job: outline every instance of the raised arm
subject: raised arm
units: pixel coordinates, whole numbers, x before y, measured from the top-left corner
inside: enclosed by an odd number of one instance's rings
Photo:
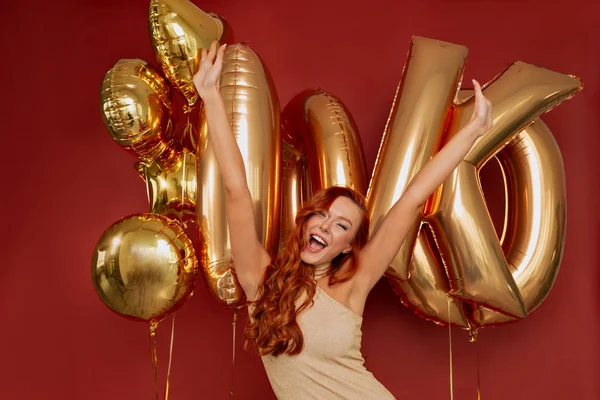
[[[260,242],[256,230],[252,199],[248,187],[243,159],[228,120],[223,99],[219,89],[219,85],[225,49],[225,44],[217,49],[217,42],[213,42],[209,51],[203,49],[201,65],[198,72],[194,77],[194,84],[203,102],[210,136],[226,193],[226,212],[230,236],[232,254],[237,277],[248,299],[254,301],[265,267],[270,263],[270,257]]]
[[[360,254],[360,263],[361,267],[357,273],[357,282],[362,290],[363,294],[368,293],[383,275],[400,248],[408,232],[419,216],[420,207],[454,170],[464,158],[473,145],[475,141],[492,127],[491,108],[491,102],[483,96],[479,83],[473,80],[476,101],[473,113],[468,123],[415,175],[404,192],[390,210],[382,222],[378,230]]]

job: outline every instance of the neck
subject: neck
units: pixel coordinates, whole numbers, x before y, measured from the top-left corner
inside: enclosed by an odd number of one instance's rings
[[[314,275],[315,279],[318,279],[326,275],[328,268],[329,270],[330,264],[331,263],[324,263],[326,264],[315,265],[314,268]]]

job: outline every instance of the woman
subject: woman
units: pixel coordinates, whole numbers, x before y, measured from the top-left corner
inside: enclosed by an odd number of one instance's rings
[[[246,329],[246,336],[257,343],[268,376],[277,397],[283,399],[393,399],[393,395],[364,368],[360,348],[362,315],[368,294],[382,276],[399,249],[410,228],[419,216],[419,208],[460,162],[477,139],[491,127],[491,104],[483,95],[479,84],[474,80],[476,104],[470,121],[416,176],[388,213],[374,237],[367,243],[369,224],[366,214],[364,197],[348,188],[333,187],[316,194],[297,214],[295,231],[291,234],[277,260],[272,260],[260,243],[256,232],[252,201],[246,179],[243,161],[228,120],[218,84],[226,45],[218,49],[215,41],[208,51],[203,51],[200,69],[194,78],[194,84],[204,103],[208,126],[226,193],[226,207],[232,250],[237,277],[250,303],[250,321]]]

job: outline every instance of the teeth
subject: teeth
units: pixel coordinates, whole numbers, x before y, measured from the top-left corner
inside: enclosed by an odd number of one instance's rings
[[[312,238],[325,246],[327,245],[324,240],[319,237],[315,235],[311,235]]]

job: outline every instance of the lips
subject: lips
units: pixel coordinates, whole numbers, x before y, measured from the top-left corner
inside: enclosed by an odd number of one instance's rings
[[[322,237],[316,234],[310,234],[307,246],[307,250],[308,249],[314,252],[317,252],[327,247],[328,245],[325,239]]]

